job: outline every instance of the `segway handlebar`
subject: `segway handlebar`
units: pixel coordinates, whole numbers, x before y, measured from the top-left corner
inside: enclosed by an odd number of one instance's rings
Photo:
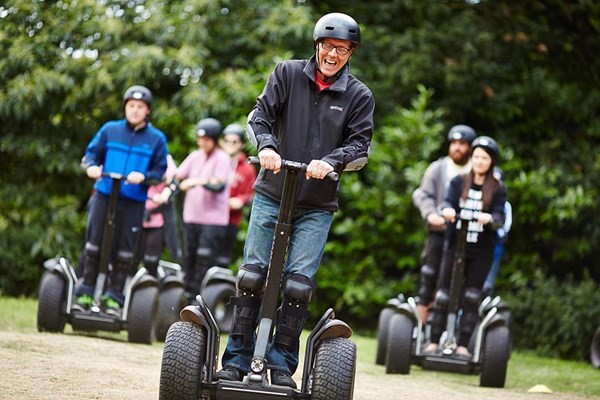
[[[308,166],[307,164],[303,163],[286,160],[282,159],[281,162],[281,168],[284,169],[294,170],[296,171],[305,172]],[[255,165],[260,165],[260,158],[256,156],[248,157],[248,163]],[[333,181],[339,181],[339,174],[333,171],[327,174],[326,176]]]

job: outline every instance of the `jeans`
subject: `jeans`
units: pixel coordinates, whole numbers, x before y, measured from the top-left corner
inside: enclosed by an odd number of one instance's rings
[[[295,210],[292,225],[292,231],[284,273],[297,273],[313,278],[322,259],[327,238],[333,217],[333,212],[325,210]],[[257,193],[253,203],[244,251],[244,264],[252,264],[267,268],[270,257],[275,225],[277,221],[279,210],[279,203],[261,194]],[[230,336],[222,360],[223,366],[232,366],[248,373],[254,349],[254,344],[245,347],[243,338]],[[267,360],[269,367],[273,370],[280,370],[293,374],[297,369],[299,348],[292,350],[271,342],[268,348]]]

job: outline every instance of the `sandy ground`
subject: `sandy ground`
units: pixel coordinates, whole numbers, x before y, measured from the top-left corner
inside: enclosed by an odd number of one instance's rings
[[[46,400],[91,399],[115,400],[158,399],[162,344],[157,343],[151,346],[128,343],[119,337],[84,336],[75,334],[17,333],[0,331],[0,399],[42,399]],[[522,400],[582,400],[590,397],[557,393],[549,394],[529,393],[507,389],[482,388],[478,386],[478,378],[474,377],[471,385],[439,378],[436,374],[418,371],[409,375],[386,375],[383,367],[375,365],[372,360],[363,360],[359,347],[354,400],[438,400],[479,400],[483,399]]]

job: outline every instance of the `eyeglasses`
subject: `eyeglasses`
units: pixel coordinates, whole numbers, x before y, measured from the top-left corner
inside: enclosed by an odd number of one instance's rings
[[[223,139],[224,143],[231,144],[238,144],[242,142],[238,140],[234,140]]]
[[[321,42],[321,46],[323,50],[329,52],[334,49],[335,49],[337,54],[343,56],[347,55],[350,51],[351,49],[343,47],[337,46],[335,46],[327,42]]]

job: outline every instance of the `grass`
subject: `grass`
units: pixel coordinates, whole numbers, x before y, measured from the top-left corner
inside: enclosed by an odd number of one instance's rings
[[[553,392],[566,393],[574,393],[586,396],[600,397],[600,371],[596,370],[588,362],[579,362],[541,357],[527,351],[519,350],[512,353],[508,366],[506,387],[525,393],[529,389],[535,385],[542,384],[550,388]],[[29,298],[15,298],[0,296],[0,330],[27,333],[37,333],[36,321],[37,315],[37,300]],[[384,367],[375,365],[376,340],[371,337],[354,335],[353,339],[357,345],[358,351],[357,374],[374,375],[384,374]],[[465,375],[422,370],[418,367],[411,367],[411,376],[421,376],[425,374],[458,385],[478,386],[479,378],[475,375]],[[305,332],[301,342],[304,346],[308,332]],[[71,327],[67,325],[65,332],[72,332]],[[227,338],[222,338],[221,351]],[[126,332],[118,335],[126,339]],[[160,342],[154,346],[163,346]],[[303,355],[303,348],[299,354]]]

